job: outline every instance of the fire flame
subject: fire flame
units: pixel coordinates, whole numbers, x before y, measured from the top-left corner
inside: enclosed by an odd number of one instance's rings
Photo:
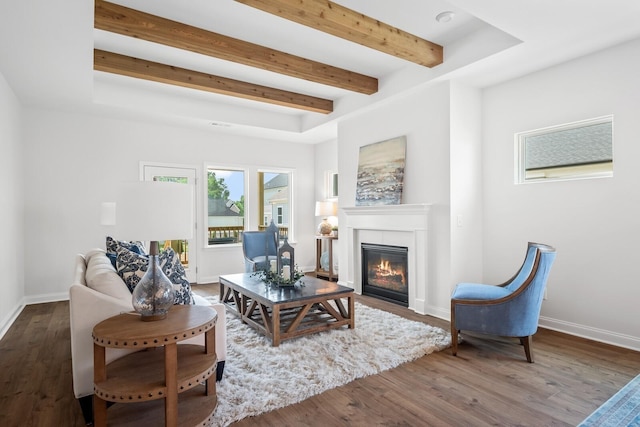
[[[379,264],[377,265],[377,269],[378,273],[382,276],[395,275],[399,273],[392,269],[390,262],[386,260],[381,260]]]

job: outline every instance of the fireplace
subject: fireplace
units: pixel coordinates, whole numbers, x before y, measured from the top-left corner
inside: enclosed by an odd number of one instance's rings
[[[362,294],[375,297],[396,303],[408,307],[408,248],[406,247],[366,243],[362,243],[361,248],[362,254],[361,258],[362,266]]]
[[[341,242],[340,263],[341,267],[340,278],[346,285],[352,287],[357,294],[363,295],[362,243],[404,247],[408,248],[407,284],[408,288],[408,308],[420,314],[434,314],[447,319],[450,313],[443,314],[438,312],[428,302],[430,287],[430,260],[428,232],[431,204],[402,204],[400,205],[384,205],[345,207],[341,209],[346,218],[346,224],[341,223]]]

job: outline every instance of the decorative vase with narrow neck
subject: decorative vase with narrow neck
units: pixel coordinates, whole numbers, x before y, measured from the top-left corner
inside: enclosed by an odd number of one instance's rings
[[[150,321],[161,320],[166,318],[168,311],[174,303],[175,293],[172,283],[169,278],[165,275],[160,267],[158,257],[159,252],[157,241],[152,241],[150,245],[148,269],[144,275],[133,290],[132,299],[134,310],[141,314],[142,321]]]

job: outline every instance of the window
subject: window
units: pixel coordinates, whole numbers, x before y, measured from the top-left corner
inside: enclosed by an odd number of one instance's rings
[[[207,199],[208,245],[238,243],[245,228],[245,197],[244,193],[245,183],[245,172],[241,170],[214,168],[207,168]]]
[[[278,225],[283,225],[283,220],[284,216],[283,212],[283,208],[282,206],[278,206],[277,209],[277,219],[275,223]]]
[[[613,116],[606,116],[537,130],[519,133],[515,135],[517,158],[516,168],[517,172],[516,183],[603,177],[613,176]]]
[[[272,221],[278,226],[281,238],[288,236],[291,225],[290,223],[291,205],[290,201],[291,197],[290,185],[291,179],[291,173],[287,172],[265,171],[258,172],[259,204],[260,214],[257,216],[263,220],[262,224],[258,224],[258,229],[265,229]]]
[[[326,188],[325,190],[327,199],[334,199],[338,198],[338,173],[333,171],[325,171],[325,176]]]

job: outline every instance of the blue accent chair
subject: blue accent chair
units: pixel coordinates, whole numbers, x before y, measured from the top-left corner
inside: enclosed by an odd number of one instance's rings
[[[451,319],[452,353],[457,356],[458,334],[462,331],[476,332],[483,334],[508,337],[517,337],[524,348],[527,361],[533,364],[532,345],[532,336],[537,332],[540,311],[549,272],[556,256],[556,250],[551,246],[529,242],[526,257],[519,271],[508,281],[498,286],[473,283],[461,283],[456,286],[451,297]]]
[[[277,235],[269,231],[244,231],[242,240],[245,265],[245,272],[249,273],[262,270],[268,270],[271,260],[277,260]]]

